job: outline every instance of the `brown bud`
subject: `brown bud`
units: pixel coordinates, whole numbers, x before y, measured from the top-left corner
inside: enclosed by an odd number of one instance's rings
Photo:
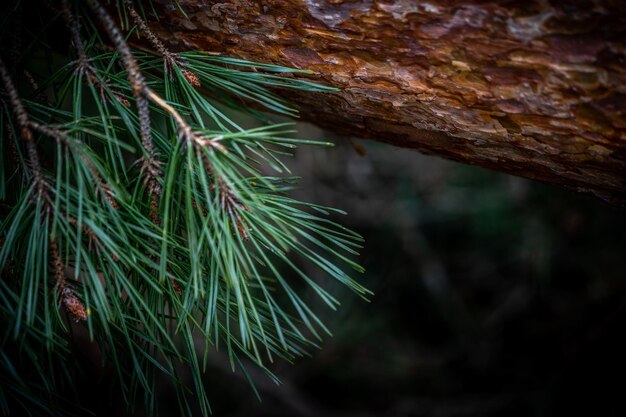
[[[201,83],[197,75],[191,71],[188,70],[184,68],[181,68],[181,71],[186,79],[192,86],[196,87],[200,87]]]
[[[66,287],[62,290],[61,299],[62,303],[65,308],[70,314],[76,322],[83,321],[87,319],[87,313],[84,306],[78,297],[74,293],[71,289]]]

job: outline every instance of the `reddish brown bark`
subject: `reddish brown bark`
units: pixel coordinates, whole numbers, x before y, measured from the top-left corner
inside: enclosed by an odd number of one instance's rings
[[[622,0],[536,0],[532,1],[446,0],[277,0],[181,1],[186,17],[168,2],[162,0],[161,21],[154,26],[160,35],[178,49],[197,49],[313,70],[319,80],[342,90],[333,94],[290,93],[289,98],[301,106],[304,118],[340,133],[371,138],[468,163],[557,184],[592,194],[619,205],[626,203],[626,7]]]

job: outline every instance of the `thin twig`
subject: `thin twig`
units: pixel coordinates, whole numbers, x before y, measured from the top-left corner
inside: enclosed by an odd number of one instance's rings
[[[161,191],[161,186],[158,180],[162,175],[161,163],[158,161],[152,138],[147,93],[149,90],[146,84],[145,79],[139,68],[138,64],[130,50],[120,31],[111,17],[98,0],[87,0],[88,4],[100,22],[119,53],[123,64],[127,72],[130,83],[136,101],[140,126],[140,133],[144,149],[147,153],[147,157],[143,165],[142,170],[146,175],[146,183],[150,192],[158,195]]]
[[[53,208],[50,198],[47,184],[42,171],[40,160],[33,134],[33,129],[43,132],[54,137],[61,138],[58,134],[50,128],[30,121],[27,112],[20,99],[3,60],[0,57],[0,75],[12,109],[21,131],[21,137],[26,143],[29,162],[33,176],[33,181],[37,191],[37,196],[45,203],[45,215],[48,216]],[[56,287],[64,307],[73,317],[77,321],[86,319],[87,313],[81,301],[67,284],[65,277],[65,270],[60,256],[56,239],[51,237],[49,247],[55,273]]]
[[[192,143],[196,146],[204,147],[208,146],[214,149],[217,149],[224,153],[227,153],[227,149],[219,142],[224,138],[221,134],[212,138],[206,138],[196,132],[193,131],[191,127],[184,119],[177,110],[158,95],[151,90],[148,90],[148,97],[173,117],[179,127],[180,133],[180,137],[188,143]]]
[[[50,125],[44,125],[34,122],[30,122],[29,125],[32,129],[52,138],[59,143],[61,143],[69,149],[70,148],[74,150],[85,164],[95,180],[96,184],[96,192],[100,191],[107,202],[115,209],[119,209],[119,205],[115,199],[113,192],[109,184],[102,177],[85,152],[78,147],[73,147],[71,141],[64,132]]]
[[[86,67],[89,65],[89,60],[85,50],[85,47],[80,35],[80,27],[78,21],[75,17],[71,11],[70,6],[68,0],[62,0],[62,14],[65,21],[69,29],[73,44],[78,56],[79,65]]]
[[[174,107],[170,105],[156,93],[149,89],[147,89],[147,94],[149,98],[163,109],[173,117],[179,128],[181,133],[180,136],[186,140],[191,140],[192,136],[192,131],[191,127],[183,118],[180,114]]]
[[[41,199],[45,202],[49,201],[47,185],[43,173],[38,152],[30,125],[30,120],[22,102],[12,81],[4,61],[0,57],[0,77],[4,85],[5,90],[8,97],[10,106],[20,129],[20,136],[26,143],[28,156],[28,160],[37,194],[37,198]]]
[[[180,70],[185,78],[192,86],[197,87],[201,86],[200,80],[196,74],[184,67],[184,64],[178,56],[170,51],[149,27],[133,6],[133,2],[130,0],[125,0],[126,7],[134,21],[140,33],[145,36],[159,54],[164,57],[166,73],[167,75],[169,67],[177,66]]]
[[[112,90],[108,84],[108,79],[101,80],[98,76],[96,69],[91,65],[90,60],[86,52],[85,46],[80,35],[80,28],[79,23],[75,16],[71,11],[68,0],[62,0],[62,14],[69,31],[78,56],[77,65],[77,69],[82,72],[94,86],[99,89],[102,101],[105,102],[105,93],[107,90],[124,106],[129,107],[130,103],[122,94]]]
[[[177,57],[167,49],[163,43],[158,38],[149,28],[146,23],[136,11],[131,0],[125,0],[124,2],[129,13],[140,31],[148,40],[156,50],[160,54],[165,58],[167,64],[172,65],[177,65]]]

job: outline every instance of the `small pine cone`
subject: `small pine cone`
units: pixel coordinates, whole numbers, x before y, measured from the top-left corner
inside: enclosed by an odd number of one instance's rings
[[[80,299],[76,296],[72,290],[68,288],[63,288],[61,296],[61,300],[65,308],[70,314],[76,322],[83,321],[87,319],[87,313],[85,308]]]
[[[201,83],[197,75],[191,71],[188,70],[184,68],[181,68],[181,71],[185,78],[192,86],[196,87],[200,87]]]

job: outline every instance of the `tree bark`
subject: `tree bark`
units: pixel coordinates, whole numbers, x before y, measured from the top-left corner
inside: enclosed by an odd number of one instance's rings
[[[199,50],[313,70],[315,79],[342,90],[336,93],[285,92],[290,100],[300,105],[303,118],[340,134],[370,138],[475,165],[556,184],[597,196],[614,204],[626,207],[626,6],[622,0],[529,0],[525,1],[453,0],[272,0],[180,1],[185,16],[170,1],[160,0],[160,20],[152,28],[178,50]]]

